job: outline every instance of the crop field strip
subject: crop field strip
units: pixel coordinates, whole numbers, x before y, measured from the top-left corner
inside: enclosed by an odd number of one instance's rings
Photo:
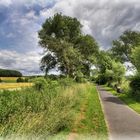
[[[13,89],[25,87],[29,87],[33,85],[32,83],[0,83],[0,89]]]

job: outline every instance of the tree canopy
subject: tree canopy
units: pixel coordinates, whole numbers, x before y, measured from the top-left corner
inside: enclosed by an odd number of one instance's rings
[[[113,55],[114,56],[119,60],[122,62],[131,62],[133,65],[133,62],[131,58],[132,50],[134,48],[139,46],[140,44],[140,32],[135,31],[131,31],[130,30],[126,31],[120,36],[118,40],[114,40],[113,42],[113,46],[111,50],[111,51]]]
[[[97,43],[93,37],[89,35],[83,35],[81,30],[82,26],[79,21],[75,18],[70,17],[59,14],[56,14],[52,17],[47,19],[43,25],[42,24],[42,28],[39,32],[39,36],[40,40],[39,43],[44,50],[45,55],[43,57],[41,63],[41,69],[46,71],[46,74],[51,70],[57,67],[61,72],[63,74],[67,75],[71,77],[75,77],[77,74],[77,72],[79,72],[86,76],[90,74],[90,70],[91,64],[92,66],[95,61],[95,56],[98,54],[99,48]]]
[[[99,83],[103,84],[101,83],[105,84],[107,81],[109,85],[110,84],[113,82],[117,82],[119,85],[121,82],[121,81],[125,74],[125,68],[122,63],[119,63],[121,62],[114,60],[116,59],[112,59],[109,53],[104,51],[100,51],[99,58],[97,62],[96,68],[97,66],[99,73],[98,79],[99,77]]]

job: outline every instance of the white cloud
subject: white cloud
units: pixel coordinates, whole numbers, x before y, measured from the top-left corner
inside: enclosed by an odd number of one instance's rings
[[[22,74],[37,74],[41,73],[39,66],[40,62],[41,56],[38,52],[34,51],[23,54],[24,53],[19,53],[15,51],[1,50],[0,51],[0,68],[8,68],[18,70],[22,72],[24,73]]]
[[[12,4],[12,0],[0,0],[0,5],[6,6],[10,6]]]

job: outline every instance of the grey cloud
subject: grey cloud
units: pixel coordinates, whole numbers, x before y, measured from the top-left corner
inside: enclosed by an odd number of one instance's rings
[[[11,11],[8,16],[4,23],[5,25],[10,26],[10,32],[5,29],[1,28],[0,29],[2,36],[7,36],[7,38],[12,38],[16,42],[10,47],[17,51],[11,51],[0,50],[0,67],[5,67],[12,68],[23,71],[25,73],[39,73],[39,58],[42,58],[36,53],[39,51],[38,42],[37,32],[41,27],[41,23],[45,21],[49,16],[53,16],[55,13],[60,12],[65,15],[76,17],[80,20],[83,25],[83,31],[85,34],[89,34],[93,35],[103,49],[110,48],[112,40],[116,39],[127,29],[138,30],[140,31],[140,0],[87,0],[89,1],[81,0],[54,0],[55,4],[49,8],[45,8],[49,3],[51,1],[47,0],[31,0],[30,2],[27,0],[21,0],[19,3],[19,0],[1,0],[0,5],[3,5],[11,7]],[[26,9],[22,11],[19,7],[23,5],[27,7],[33,7],[30,5],[38,4],[42,7],[42,11],[40,8],[40,15],[36,15],[34,9],[31,8],[31,11],[22,12]],[[7,50],[10,48],[6,48]],[[32,52],[31,54],[28,52]],[[14,7],[15,4],[15,9]]]
[[[57,12],[62,12],[62,13],[70,16],[77,17],[83,24],[83,30],[85,33],[89,33],[94,36],[100,45],[101,46],[105,49],[106,49],[112,46],[111,45],[112,40],[117,39],[122,33],[123,32],[128,29],[136,30],[140,30],[140,1],[138,0],[128,1],[130,0],[111,0],[113,1],[107,0],[97,0],[99,1],[93,0],[87,0],[89,1],[79,0],[76,1],[72,0],[66,0],[68,1],[62,0],[58,0],[54,7],[50,9],[45,11],[44,10],[42,15],[43,15],[47,16],[52,15]]]
[[[41,72],[39,66],[40,61],[41,57],[41,55],[36,52],[32,52],[26,53],[24,54],[13,51],[1,50],[0,53],[0,68],[6,68],[15,69],[20,71],[24,74],[26,75],[29,74],[40,74]]]

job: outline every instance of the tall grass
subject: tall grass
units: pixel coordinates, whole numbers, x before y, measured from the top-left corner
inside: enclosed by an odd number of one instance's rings
[[[77,133],[84,138],[88,136],[90,138],[101,135],[107,136],[107,131],[105,126],[104,117],[101,108],[96,89],[93,85],[89,84],[76,84],[69,80],[68,83],[66,79],[58,81],[53,81],[41,79],[42,80],[36,80],[35,86],[25,89],[18,91],[6,91],[0,92],[0,136],[5,139],[13,139],[17,138],[24,139],[45,139],[49,140],[62,139],[67,139],[69,134],[69,133],[73,132]]]
[[[44,135],[46,136],[54,134],[55,134],[62,131],[60,130],[67,131],[71,128],[74,116],[73,113],[74,113],[73,108],[74,107],[76,103],[75,96],[73,93],[78,89],[74,88],[71,94],[66,94],[65,89],[67,88],[66,92],[67,91],[70,91],[69,87],[65,87],[59,86],[61,85],[56,82],[52,81],[52,82],[47,83],[45,88],[41,91],[36,90],[34,87],[32,88],[25,89],[20,91],[4,91],[0,93],[0,136],[4,137],[5,136],[14,135],[12,134],[21,135],[32,135],[39,136]]]

